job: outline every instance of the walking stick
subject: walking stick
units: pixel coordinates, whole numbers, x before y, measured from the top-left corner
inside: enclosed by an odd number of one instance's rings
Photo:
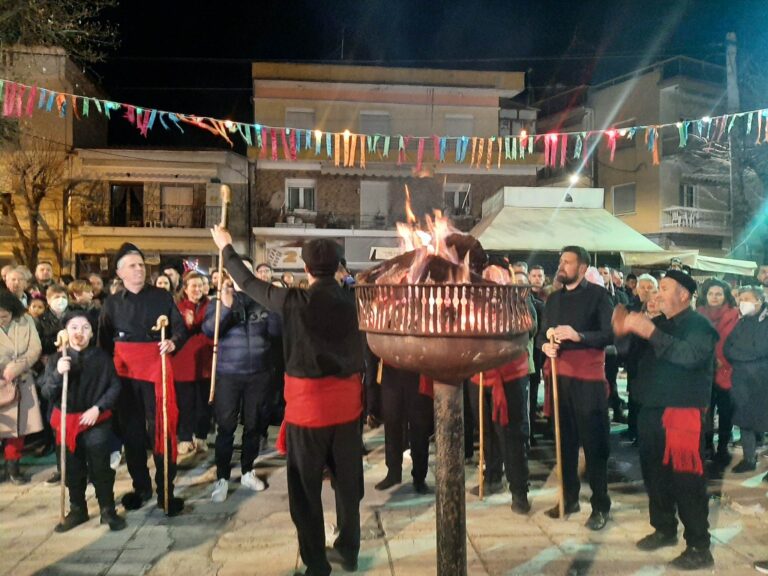
[[[480,372],[479,379],[479,460],[478,468],[479,474],[479,497],[481,501],[484,499],[484,412],[483,407],[484,396],[483,392],[484,378],[483,372]]]
[[[551,368],[553,391],[552,395],[554,412],[555,426],[556,460],[556,464],[558,480],[559,508],[559,514],[560,518],[564,518],[565,514],[564,489],[562,463],[562,454],[560,430],[559,400],[558,389],[557,363],[555,358],[550,358],[551,362]],[[550,344],[555,344],[554,334],[549,334],[549,340]]]
[[[63,374],[63,386],[61,404],[60,441],[60,523],[64,523],[65,519],[66,505],[66,428],[67,404],[69,372],[68,371]],[[58,332],[55,345],[60,351],[63,359],[67,357],[68,334],[65,329]]]
[[[163,425],[163,462],[164,500],[163,504],[166,515],[169,513],[168,467],[169,453],[168,438],[169,434],[168,427],[167,388],[166,354],[161,354],[161,361],[162,385],[162,403]],[[169,325],[168,316],[162,315],[158,317],[156,325],[151,329],[155,331],[159,330],[161,334],[161,342],[166,341],[166,327]]]
[[[212,355],[211,382],[209,397],[209,404],[213,404],[215,395],[216,376],[221,310],[221,295],[223,279],[223,250],[220,249],[218,263],[217,296],[215,312],[214,334]],[[228,206],[231,200],[231,191],[228,185],[222,185],[220,191],[222,206],[220,227],[225,228],[227,224]]]

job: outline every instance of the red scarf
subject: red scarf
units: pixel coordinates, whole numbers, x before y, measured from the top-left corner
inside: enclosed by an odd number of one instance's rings
[[[284,455],[287,451],[285,432],[286,423],[309,428],[318,428],[347,423],[359,418],[362,411],[362,383],[360,374],[356,373],[346,377],[329,376],[320,378],[303,378],[285,375],[285,388],[284,395],[286,404],[284,418],[275,448]]]
[[[499,423],[502,426],[507,426],[509,422],[507,402],[503,386],[504,382],[510,382],[528,375],[529,371],[528,353],[526,351],[510,362],[498,368],[484,371],[483,374],[483,387],[492,387],[492,399],[493,403],[492,420]],[[471,378],[472,383],[479,385],[480,381],[479,375],[476,375]]]
[[[74,453],[76,449],[77,438],[82,432],[91,428],[93,426],[87,426],[79,422],[82,413],[67,413],[66,418],[66,436],[65,440],[68,451]],[[57,446],[61,444],[61,435],[60,431],[61,425],[61,412],[58,407],[54,407],[51,414],[50,423],[55,432],[56,442]],[[112,413],[110,409],[99,414],[94,426],[111,418]]]
[[[708,318],[718,333],[720,337],[716,345],[716,350],[717,367],[715,373],[715,384],[720,388],[724,390],[730,390],[732,387],[732,377],[733,369],[731,365],[724,356],[723,350],[725,342],[735,327],[739,320],[739,312],[737,308],[725,304],[717,308],[713,308],[709,306],[702,306],[698,310],[702,315]]]
[[[205,298],[196,304],[187,299],[179,301],[177,305],[186,325],[188,332],[193,333],[179,351],[175,353],[171,360],[173,365],[175,381],[180,382],[193,382],[210,378],[212,362],[212,341],[200,331],[209,301]]]
[[[663,464],[668,465],[670,461],[675,472],[703,475],[703,467],[700,452],[701,419],[702,411],[698,408],[670,408],[665,409],[662,418],[662,424],[666,433],[665,450]]]
[[[610,395],[610,389],[605,374],[605,350],[590,348],[585,349],[565,350],[560,351],[557,358],[557,370],[558,376],[565,376],[585,381],[603,382],[606,389],[606,397]],[[548,417],[552,415],[551,406],[551,359],[547,356],[543,369],[546,384],[545,389],[544,414]]]
[[[138,343],[130,342],[115,342],[114,361],[117,374],[122,377],[154,383],[155,390],[155,441],[154,452],[161,455],[166,451],[163,444],[162,373],[162,365],[157,342]],[[166,384],[169,440],[171,445],[171,457],[174,462],[177,456],[177,434],[178,412],[174,383],[173,363],[166,360],[167,380]]]

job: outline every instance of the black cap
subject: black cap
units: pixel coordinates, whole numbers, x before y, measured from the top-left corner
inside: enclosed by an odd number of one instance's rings
[[[184,263],[181,258],[175,257],[177,258],[171,258],[161,261],[160,269],[163,270],[172,269],[176,270],[180,277],[184,275],[185,271]]]
[[[316,277],[331,276],[336,273],[340,263],[342,255],[342,248],[338,243],[330,239],[316,239],[304,244],[301,255],[309,273]]]
[[[121,245],[116,254],[114,262],[116,267],[120,260],[125,256],[129,254],[137,254],[141,256],[142,260],[144,260],[144,254],[134,243],[126,242]]]
[[[684,288],[689,291],[692,295],[696,293],[698,287],[695,279],[681,271],[672,269],[667,271],[665,275],[666,278],[670,278],[674,280]]]
[[[82,317],[86,319],[91,325],[91,320],[86,310],[81,308],[72,308],[67,310],[62,319],[61,326],[64,328],[66,328],[69,322],[75,318]],[[91,328],[95,329],[96,327],[92,325]]]

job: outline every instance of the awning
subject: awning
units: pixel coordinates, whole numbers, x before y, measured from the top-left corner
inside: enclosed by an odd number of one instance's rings
[[[579,208],[559,207],[538,208],[505,206],[496,212],[484,218],[471,232],[481,243],[486,250],[560,251],[564,245],[579,245],[591,252],[646,252],[663,251],[656,244],[602,208]]]
[[[646,268],[652,268],[667,269],[672,258],[679,258],[682,264],[699,271],[747,276],[754,276],[757,266],[756,262],[701,255],[698,250],[688,250],[684,251],[668,251],[656,252],[622,253],[622,259],[627,266]]]

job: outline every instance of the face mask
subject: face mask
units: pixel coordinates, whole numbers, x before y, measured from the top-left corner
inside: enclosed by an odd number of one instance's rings
[[[50,303],[50,306],[53,311],[60,314],[66,310],[68,305],[67,299],[63,298],[57,298]]]
[[[744,301],[739,303],[739,309],[742,316],[749,316],[754,314],[757,309],[756,304],[752,302],[748,302]]]

